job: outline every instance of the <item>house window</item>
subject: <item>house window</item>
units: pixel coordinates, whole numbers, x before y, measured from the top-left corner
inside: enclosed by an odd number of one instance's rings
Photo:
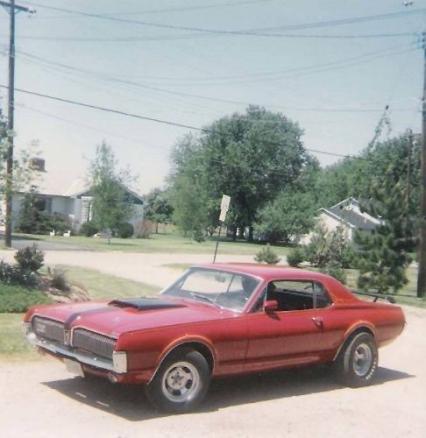
[[[93,214],[92,209],[92,197],[82,197],[81,200],[82,200],[81,217],[81,223],[83,223],[91,221],[92,219]]]
[[[52,199],[47,197],[36,197],[35,201],[34,202],[34,206],[37,210],[41,212],[45,212],[50,214],[52,210]]]

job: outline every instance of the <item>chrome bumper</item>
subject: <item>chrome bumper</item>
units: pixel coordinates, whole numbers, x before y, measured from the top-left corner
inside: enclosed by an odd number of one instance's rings
[[[86,354],[82,354],[74,351],[70,348],[42,339],[36,336],[34,332],[30,331],[25,335],[30,344],[66,358],[73,359],[81,363],[104,370],[116,373],[120,373],[114,366],[113,361],[94,355]]]

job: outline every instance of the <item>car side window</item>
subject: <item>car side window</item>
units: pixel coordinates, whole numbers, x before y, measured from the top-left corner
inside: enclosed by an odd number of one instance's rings
[[[286,311],[303,310],[317,308],[323,308],[330,305],[331,301],[325,289],[322,284],[314,281],[300,281],[278,280],[269,283],[267,287],[266,298],[268,300],[274,300],[278,302],[278,311]]]

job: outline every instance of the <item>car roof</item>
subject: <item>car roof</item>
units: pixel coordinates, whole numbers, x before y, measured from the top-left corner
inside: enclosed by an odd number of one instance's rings
[[[266,280],[270,280],[278,278],[287,278],[297,280],[301,279],[314,280],[323,280],[326,275],[316,272],[297,268],[293,268],[277,265],[266,265],[250,263],[210,263],[208,264],[196,265],[203,268],[224,270],[225,271],[242,273],[258,277]]]
[[[254,276],[267,282],[280,279],[282,280],[317,281],[323,284],[331,295],[334,302],[338,302],[359,301],[346,287],[333,277],[319,272],[296,268],[291,268],[279,265],[266,265],[250,263],[210,263],[206,264],[196,265],[196,267],[220,270]]]

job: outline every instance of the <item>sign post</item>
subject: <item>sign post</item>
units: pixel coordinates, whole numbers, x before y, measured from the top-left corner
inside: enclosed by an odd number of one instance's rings
[[[222,226],[226,218],[227,213],[229,209],[231,198],[231,197],[227,195],[223,195],[222,197],[221,206],[221,210],[219,218],[220,226],[219,228],[218,239],[216,242],[215,250],[213,259],[213,263],[215,263],[218,250],[219,243],[221,234]]]

